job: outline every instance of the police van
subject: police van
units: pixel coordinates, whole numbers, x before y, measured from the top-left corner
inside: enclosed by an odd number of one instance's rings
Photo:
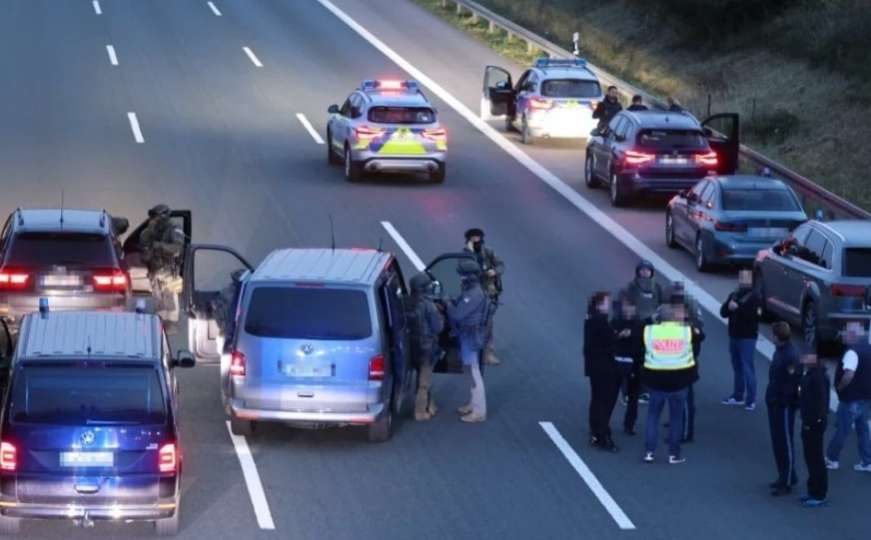
[[[332,165],[344,164],[345,177],[349,181],[359,181],[365,173],[426,173],[431,181],[439,183],[444,181],[447,152],[447,132],[438,122],[436,110],[422,91],[418,83],[412,80],[364,80],[359,88],[351,93],[342,106],[332,105],[327,109],[330,116],[327,126],[326,140],[328,163]]]

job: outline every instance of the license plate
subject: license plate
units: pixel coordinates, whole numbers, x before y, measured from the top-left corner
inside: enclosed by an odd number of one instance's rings
[[[777,238],[784,237],[788,234],[788,229],[783,228],[760,227],[762,228],[748,228],[748,235],[750,236],[762,238]]]
[[[333,370],[332,365],[293,364],[288,364],[284,366],[284,373],[289,376],[296,377],[331,377],[333,374]]]
[[[80,452],[75,451],[71,452],[61,452],[60,457],[60,464],[64,467],[112,467],[114,464],[114,456],[112,452]]]
[[[42,277],[42,285],[48,287],[71,287],[80,286],[82,283],[81,277],[74,275],[50,275]]]
[[[684,157],[662,156],[659,159],[659,163],[666,165],[688,165],[688,159]]]

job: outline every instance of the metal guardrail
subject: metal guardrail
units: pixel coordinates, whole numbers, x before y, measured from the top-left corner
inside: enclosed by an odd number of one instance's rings
[[[871,213],[832,193],[800,174],[742,144],[740,152],[742,158],[760,170],[768,169],[772,175],[785,181],[794,189],[801,198],[804,207],[824,211],[828,219],[871,219]],[[474,20],[483,19],[489,23],[489,31],[494,32],[500,29],[510,37],[525,41],[529,52],[540,50],[553,57],[572,58],[573,53],[471,0],[441,0],[442,7],[447,8],[450,4],[454,4],[457,14],[469,12]],[[602,69],[588,63],[587,66],[604,84],[617,86],[626,97],[639,93],[647,102],[659,108],[666,108],[664,101],[614,76]]]

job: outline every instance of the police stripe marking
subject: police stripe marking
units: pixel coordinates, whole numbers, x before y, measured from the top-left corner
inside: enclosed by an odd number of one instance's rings
[[[237,436],[232,433],[229,420],[226,426],[242,469],[244,478],[260,529],[269,530],[274,530],[275,527],[257,468],[244,436]]]
[[[245,46],[242,49],[252,62],[257,68],[263,67],[263,65],[257,57],[249,47]]]
[[[633,531],[636,527],[602,485],[580,456],[575,452],[551,422],[538,422],[541,427],[598,499],[618,525],[620,529]]]
[[[322,145],[324,144],[324,140],[321,137],[313,127],[309,120],[301,113],[297,113],[296,116],[300,122],[303,126],[308,132],[317,144]]]

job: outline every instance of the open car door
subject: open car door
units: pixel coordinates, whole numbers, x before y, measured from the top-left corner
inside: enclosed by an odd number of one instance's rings
[[[717,173],[723,175],[733,175],[738,171],[740,143],[740,121],[738,113],[725,113],[714,115],[704,120],[702,125],[710,146],[716,152],[718,159],[718,166]]]
[[[146,266],[142,259],[141,235],[148,224],[147,219],[130,232],[123,243],[123,250],[126,264],[130,273],[132,289],[136,293],[144,293],[151,294],[151,285],[148,278]],[[184,235],[184,243],[186,247],[190,244],[192,236],[192,212],[188,210],[173,210],[170,215],[173,226],[179,233]],[[180,262],[179,277],[183,276],[185,259]]]
[[[450,253],[439,256],[426,267],[425,272],[438,284],[441,291],[440,299],[445,305],[462,292],[462,281],[457,270],[460,261],[466,259],[474,260],[473,255],[466,253]],[[446,320],[445,329],[438,340],[443,353],[434,367],[434,373],[463,373],[463,368],[459,353],[459,345],[456,337],[452,335],[449,323]]]
[[[498,117],[513,115],[515,96],[515,92],[513,88],[511,74],[503,68],[495,66],[486,66],[483,81],[483,90],[481,104],[481,118],[485,120]]]
[[[242,269],[252,272],[254,268],[244,257],[229,247],[217,245],[191,244],[186,247],[183,277],[184,283],[182,305],[188,316],[188,336],[189,348],[198,362],[207,362],[216,363],[220,361],[225,336],[222,335],[218,322],[221,317],[235,318],[236,308],[221,298],[223,292],[226,298],[228,289],[242,286],[242,282],[235,282],[232,275],[237,270]],[[231,296],[237,304],[240,298],[239,290],[234,290]],[[215,309],[222,305],[233,313],[218,313]]]

